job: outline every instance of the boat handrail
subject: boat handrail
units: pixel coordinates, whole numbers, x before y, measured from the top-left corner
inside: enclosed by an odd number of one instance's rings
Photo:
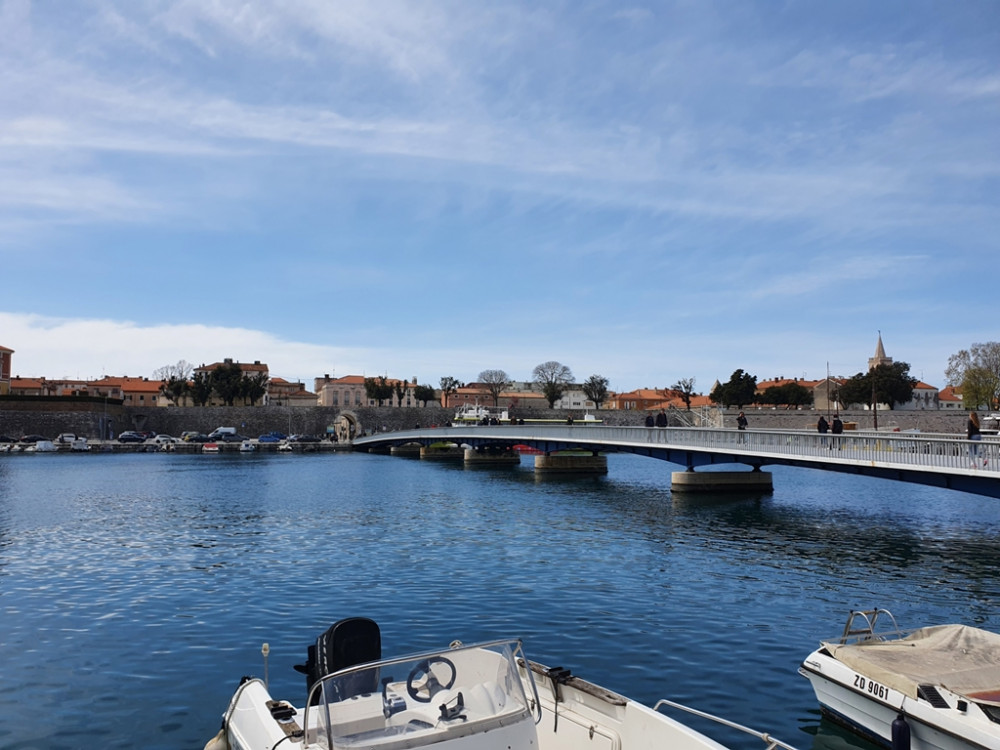
[[[765,743],[767,750],[773,750],[778,747],[784,750],[797,750],[795,747],[775,738],[766,732],[762,732],[718,716],[678,703],[665,699],[660,699],[653,707],[653,711],[658,711],[662,706],[666,706],[687,712],[700,717],[710,720],[728,727],[756,737]]]
[[[902,637],[902,632],[890,610],[877,608],[869,610],[850,610],[841,639],[840,644],[846,644],[851,641],[860,641],[876,639],[883,640],[888,636]],[[876,632],[876,627],[879,617],[887,617],[892,623],[891,629],[886,629],[880,632]],[[854,622],[859,618],[864,619],[864,626],[855,627]]]

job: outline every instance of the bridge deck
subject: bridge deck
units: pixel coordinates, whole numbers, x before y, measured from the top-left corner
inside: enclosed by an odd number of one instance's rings
[[[356,449],[417,443],[453,442],[478,447],[485,445],[527,445],[546,452],[575,449],[632,453],[665,460],[691,469],[712,464],[744,464],[755,468],[778,464],[859,474],[944,487],[1000,498],[1000,442],[991,438],[972,443],[961,436],[908,433],[849,432],[838,436],[798,431],[627,427],[583,424],[569,425],[526,424],[489,426],[477,425],[407,430],[380,434],[354,439]]]

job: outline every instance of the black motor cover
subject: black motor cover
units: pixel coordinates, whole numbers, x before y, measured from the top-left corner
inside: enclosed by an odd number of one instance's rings
[[[356,617],[341,619],[318,637],[316,643],[308,647],[306,664],[293,667],[306,675],[307,691],[318,681],[327,675],[352,666],[381,659],[381,639],[379,627],[372,619]],[[378,688],[378,673],[374,671],[357,675],[349,686],[349,694],[354,695],[375,692]],[[341,695],[339,700],[350,696]]]

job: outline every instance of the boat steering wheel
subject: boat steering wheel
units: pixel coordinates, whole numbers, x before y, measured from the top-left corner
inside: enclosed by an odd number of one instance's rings
[[[414,700],[421,703],[429,703],[437,692],[451,688],[454,684],[457,676],[457,671],[453,663],[447,658],[440,656],[434,656],[419,662],[411,671],[408,676],[406,686],[408,695]],[[433,664],[444,664],[450,671],[450,676],[446,683],[442,685],[432,670]],[[422,691],[426,691],[426,698],[421,695]],[[414,684],[423,679],[423,683],[419,685]]]

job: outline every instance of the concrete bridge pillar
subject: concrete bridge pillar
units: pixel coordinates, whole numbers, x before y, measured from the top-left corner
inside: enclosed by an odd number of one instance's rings
[[[673,472],[671,476],[671,490],[687,492],[769,492],[773,491],[772,473],[758,470],[734,472],[709,471],[697,472],[689,470],[678,472]]]
[[[608,474],[607,457],[599,454],[585,455],[568,455],[548,454],[548,455],[535,455],[535,473],[558,474]]]
[[[480,449],[466,448],[464,454],[464,463],[468,466],[511,466],[520,464],[520,454],[515,451],[509,450],[502,450]]]
[[[421,454],[421,445],[417,443],[412,443],[399,446],[392,446],[389,453],[394,456],[413,457],[419,457]]]
[[[447,445],[443,446],[433,445],[428,446],[424,446],[420,448],[420,458],[432,460],[462,460],[464,457],[464,449],[456,445]]]

